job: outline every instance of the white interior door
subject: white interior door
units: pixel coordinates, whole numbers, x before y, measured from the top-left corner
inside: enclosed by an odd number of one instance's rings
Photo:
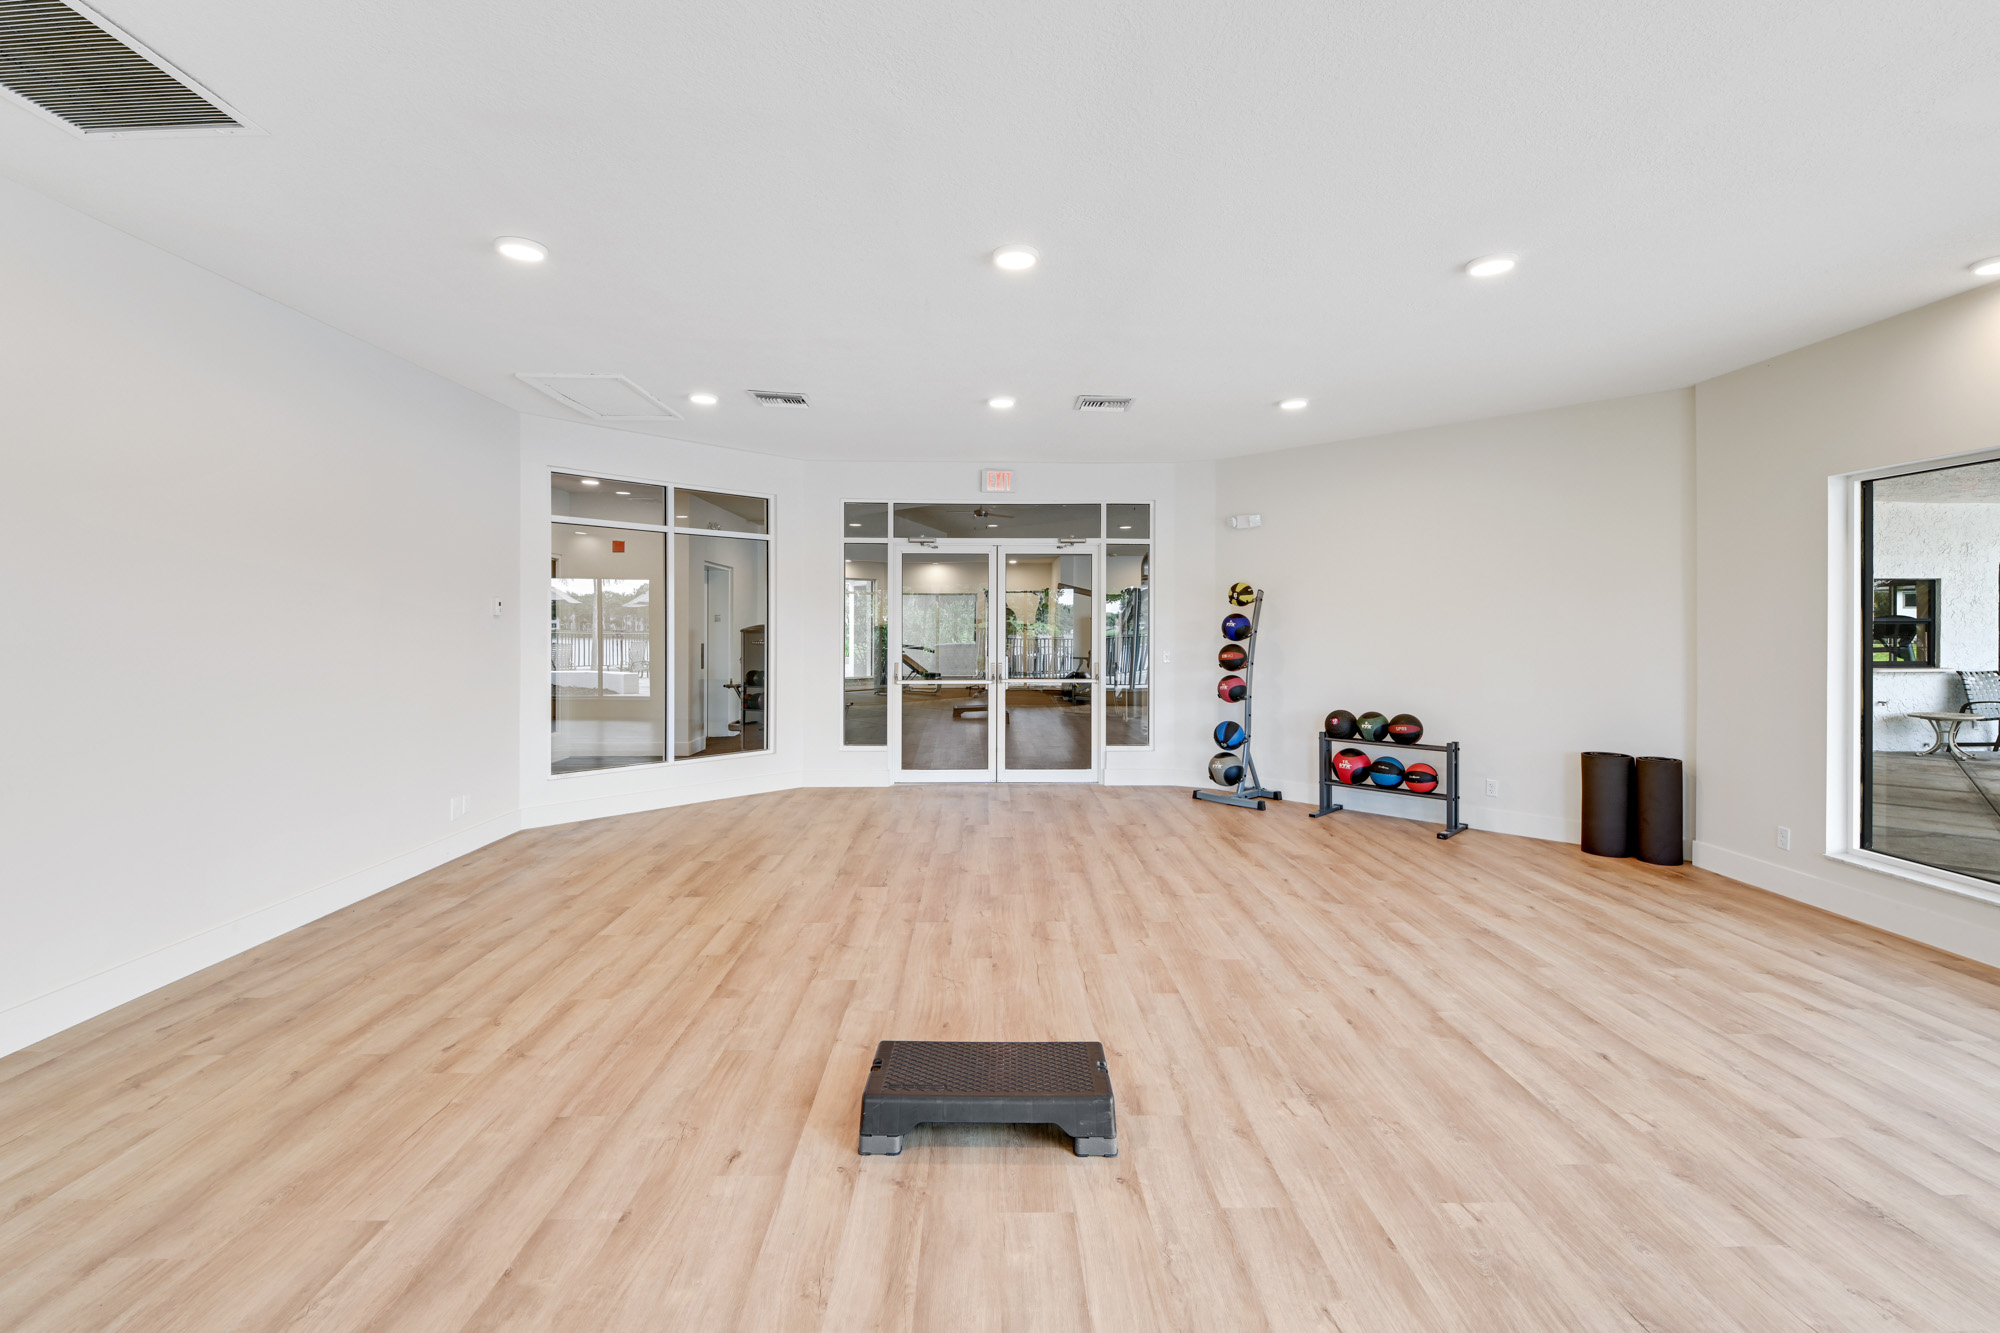
[[[996,675],[992,594],[996,553],[990,544],[940,542],[926,546],[899,543],[891,546],[889,625],[889,742],[900,781],[992,781],[996,774],[996,729],[989,709]]]
[[[728,686],[735,656],[731,640],[733,629],[733,571],[726,566],[710,563],[704,565],[704,632],[701,652],[703,709],[707,735],[720,736],[728,734],[733,702]]]
[[[995,613],[1004,630],[998,634],[996,775],[1000,781],[1047,782],[1096,782],[1101,777],[1104,737],[1103,698],[1098,647],[1102,637],[1103,565],[1100,543],[1012,542],[999,547],[996,559],[1004,595],[1004,611]]]

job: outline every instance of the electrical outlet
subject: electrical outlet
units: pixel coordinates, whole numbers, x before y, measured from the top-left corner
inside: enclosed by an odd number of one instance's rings
[[[1776,845],[1779,850],[1787,851],[1791,850],[1791,831],[1788,827],[1780,826],[1776,830]]]
[[[498,617],[502,616],[504,609],[504,603],[503,599],[497,597],[492,599],[491,612],[494,617]]]
[[[1497,798],[1500,794],[1500,785],[1497,779],[1487,778],[1484,783],[1484,791],[1486,796],[1490,798]]]

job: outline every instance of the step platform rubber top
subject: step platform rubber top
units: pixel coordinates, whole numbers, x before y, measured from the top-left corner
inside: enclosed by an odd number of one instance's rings
[[[865,1154],[899,1154],[906,1132],[921,1123],[994,1124],[1043,1123],[1056,1125],[1074,1138],[1078,1156],[1116,1156],[1115,1102],[1102,1045],[1097,1042],[951,1042],[890,1040],[879,1043],[863,1095],[859,1150]]]

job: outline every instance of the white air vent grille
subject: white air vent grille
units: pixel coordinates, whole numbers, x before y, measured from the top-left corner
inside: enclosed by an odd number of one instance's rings
[[[1128,397],[1112,397],[1093,395],[1080,395],[1075,399],[1074,410],[1085,412],[1107,412],[1120,413],[1128,411],[1132,407],[1133,399]]]
[[[242,133],[250,130],[231,108],[87,8],[52,0],[0,0],[0,85],[34,109],[83,135]]]
[[[767,407],[798,409],[808,408],[810,404],[807,396],[804,392],[786,391],[769,391],[749,390],[749,395],[760,404]]]
[[[594,420],[620,421],[682,420],[679,413],[623,375],[600,373],[516,372],[516,378],[578,414]]]

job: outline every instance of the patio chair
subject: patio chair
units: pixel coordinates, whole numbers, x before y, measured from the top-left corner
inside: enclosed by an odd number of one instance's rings
[[[1967,701],[1963,711],[2000,724],[2000,671],[1958,671]],[[1981,741],[1957,741],[1959,748],[1982,748],[2000,752],[2000,725],[1996,725],[1994,739]]]

